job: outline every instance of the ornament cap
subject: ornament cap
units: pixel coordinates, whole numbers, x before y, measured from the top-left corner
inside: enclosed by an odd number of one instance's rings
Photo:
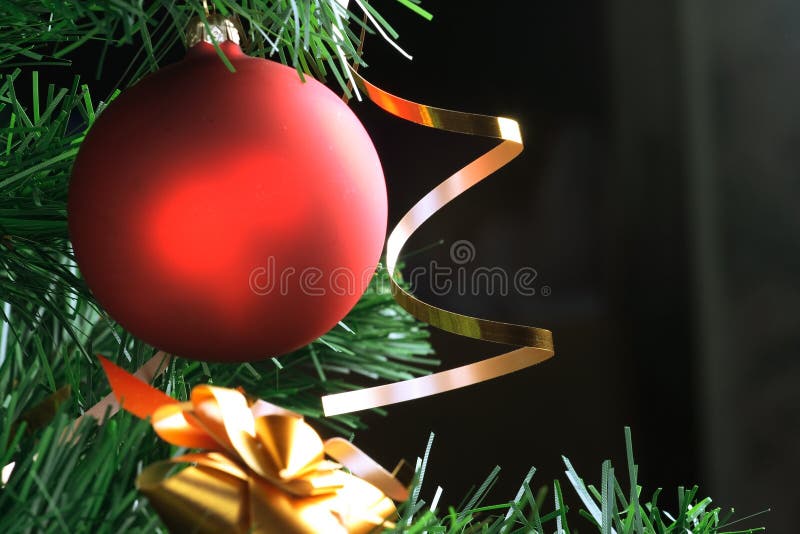
[[[206,42],[212,45],[215,40],[218,43],[230,41],[240,45],[240,34],[238,21],[224,16],[217,13],[211,13],[206,18],[208,25],[198,16],[192,17],[187,25],[186,34],[186,42],[188,49],[201,42]]]

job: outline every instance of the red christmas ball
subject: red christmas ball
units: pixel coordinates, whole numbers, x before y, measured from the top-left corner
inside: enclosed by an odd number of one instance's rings
[[[201,42],[189,50],[184,60],[148,76],[117,98],[98,118],[82,144],[74,166],[68,198],[69,231],[80,270],[97,300],[126,330],[157,348],[188,358],[217,361],[255,360],[282,354],[307,344],[336,325],[362,296],[375,269],[385,238],[387,214],[386,190],[379,158],[365,128],[336,94],[314,79],[301,80],[294,69],[263,59],[247,57],[232,41],[220,45],[236,70],[230,73],[209,43]]]

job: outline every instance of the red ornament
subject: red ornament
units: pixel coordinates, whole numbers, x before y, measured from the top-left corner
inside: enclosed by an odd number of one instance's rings
[[[248,57],[231,41],[221,45],[237,72],[229,72],[209,43],[201,42],[189,50],[183,61],[150,75],[125,92],[101,114],[83,142],[74,167],[68,201],[69,231],[80,270],[101,306],[132,334],[160,349],[188,358],[218,361],[256,360],[279,355],[303,346],[335,326],[355,304],[368,285],[383,246],[387,216],[386,190],[380,162],[371,140],[357,118],[335,93],[313,79],[300,80],[296,70],[271,61]]]

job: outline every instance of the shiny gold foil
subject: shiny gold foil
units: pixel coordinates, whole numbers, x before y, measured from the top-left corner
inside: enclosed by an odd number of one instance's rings
[[[386,260],[394,299],[406,310],[421,321],[454,334],[521,347],[516,350],[472,364],[422,377],[371,388],[325,396],[322,401],[325,414],[329,416],[383,406],[436,394],[474,384],[520,370],[552,357],[554,353],[551,331],[539,328],[499,322],[463,315],[436,307],[417,298],[402,288],[398,282],[397,262],[403,247],[413,233],[435,213],[449,202],[490,175],[520,154],[523,148],[522,138],[517,122],[511,119],[453,111],[424,105],[397,97],[373,85],[351,68],[351,75],[361,93],[390,114],[424,126],[461,133],[499,139],[501,143],[464,167],[437,186],[410,209],[392,231],[388,239]]]
[[[392,499],[406,500],[408,490],[373,460],[346,440],[335,438],[325,441],[299,415],[262,401],[250,402],[241,391],[207,385],[193,387],[189,402],[179,403],[101,357],[102,363],[117,398],[123,399],[122,407],[140,417],[150,417],[154,429],[161,438],[174,445],[203,450],[147,466],[135,481],[172,532],[291,533],[365,533],[392,525],[390,520],[396,513]],[[189,466],[176,471],[177,466]]]

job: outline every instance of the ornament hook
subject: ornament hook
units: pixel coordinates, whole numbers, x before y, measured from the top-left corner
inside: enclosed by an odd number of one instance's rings
[[[209,14],[207,9],[205,20],[198,16],[192,17],[187,25],[186,36],[186,42],[188,49],[202,41],[206,42],[210,44],[230,41],[240,45],[240,32],[237,20],[229,18],[217,13],[213,13]]]

